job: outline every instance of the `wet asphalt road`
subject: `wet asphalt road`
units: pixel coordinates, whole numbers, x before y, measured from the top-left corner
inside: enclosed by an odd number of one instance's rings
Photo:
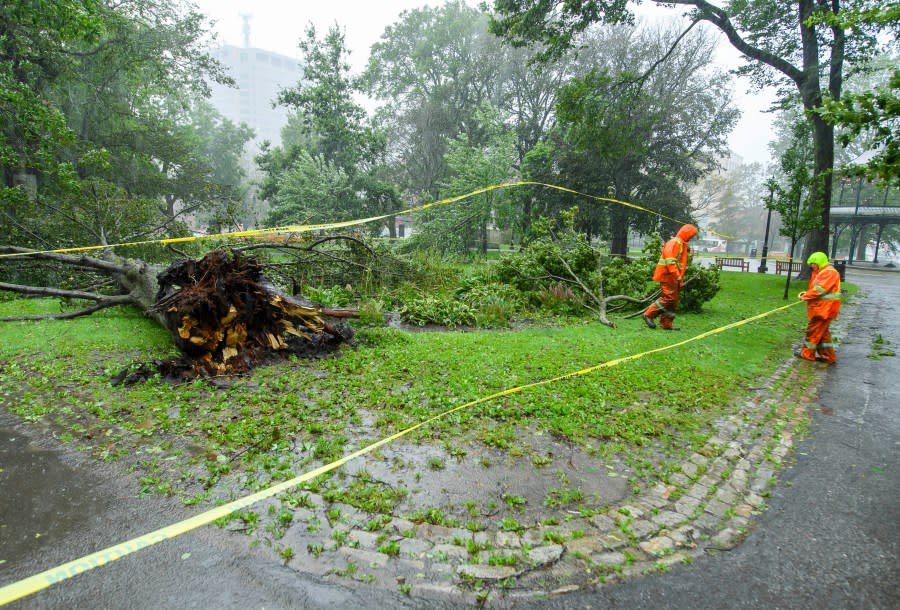
[[[797,444],[796,464],[782,472],[765,513],[758,517],[746,541],[735,549],[674,568],[671,572],[549,599],[529,607],[562,608],[900,608],[900,372],[900,356],[869,360],[872,341],[878,333],[900,352],[900,274],[848,270],[848,280],[859,285],[867,298],[845,309],[839,365],[829,370],[806,439]],[[445,608],[452,604],[419,600],[361,585],[350,587],[324,583],[271,562],[269,551],[252,549],[245,538],[213,528],[202,528],[78,576],[12,604],[12,608]],[[180,502],[156,497],[134,498],[135,482],[113,470],[44,443],[37,428],[15,426],[15,418],[0,411],[0,561],[0,586],[193,515]],[[34,516],[30,523],[10,523],[3,516],[27,511]]]

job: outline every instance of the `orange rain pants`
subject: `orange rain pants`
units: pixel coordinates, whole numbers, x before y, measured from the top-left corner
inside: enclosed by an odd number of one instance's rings
[[[818,360],[831,364],[836,364],[836,353],[833,346],[831,334],[829,328],[832,319],[828,318],[814,317],[816,318],[809,319],[806,332],[805,344],[800,353],[802,358],[812,361],[816,361],[818,355]]]
[[[660,326],[664,329],[672,328],[680,296],[680,279],[670,277],[659,280],[659,284],[661,293],[658,299],[645,310],[644,315],[653,318],[660,317]]]

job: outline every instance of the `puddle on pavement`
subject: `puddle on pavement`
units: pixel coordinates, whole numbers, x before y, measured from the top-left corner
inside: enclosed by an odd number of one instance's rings
[[[48,544],[53,544],[84,523],[99,506],[90,492],[90,484],[72,468],[61,462],[57,453],[34,446],[26,436],[12,429],[0,427],[0,561],[10,565]]]
[[[457,460],[438,444],[424,445],[398,442],[381,449],[383,460],[367,456],[349,463],[343,468],[349,477],[364,471],[373,479],[397,488],[405,488],[410,492],[393,513],[397,515],[434,507],[465,522],[472,519],[493,527],[506,515],[524,523],[536,523],[552,514],[576,509],[580,505],[590,508],[599,508],[621,501],[631,492],[624,472],[616,472],[602,461],[589,455],[580,447],[562,442],[550,436],[526,432],[519,435],[518,443],[524,451],[520,457],[512,457],[509,453],[470,444],[457,444],[466,451],[466,455]],[[563,502],[552,506],[567,490],[578,492],[582,498],[568,505]],[[479,515],[474,517],[465,503],[476,503]],[[544,457],[538,467],[530,461],[536,455]],[[511,499],[515,497],[522,499],[524,503]]]

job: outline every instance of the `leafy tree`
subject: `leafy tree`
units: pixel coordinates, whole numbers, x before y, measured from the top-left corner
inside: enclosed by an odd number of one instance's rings
[[[414,244],[425,245],[443,251],[466,251],[469,242],[475,242],[482,253],[486,252],[488,244],[488,229],[493,226],[499,228],[508,228],[512,222],[509,192],[501,190],[496,190],[477,195],[469,200],[449,206],[441,206],[433,211],[421,214],[422,226],[414,237]],[[495,184],[506,180],[511,173],[515,157],[514,133],[503,123],[497,109],[487,106],[479,114],[480,120],[489,134],[488,142],[474,147],[466,135],[462,134],[450,142],[446,160],[451,176],[441,183],[440,196],[447,197],[468,192],[486,185]]]
[[[103,243],[127,240],[161,231],[174,232],[174,199],[166,202],[163,195],[177,193],[182,201],[199,199],[210,190],[209,172],[200,159],[185,111],[194,95],[207,93],[206,78],[225,80],[218,65],[205,53],[203,16],[170,0],[127,0],[123,2],[50,3],[49,18],[35,11],[34,3],[11,2],[3,5],[10,34],[7,38],[10,62],[3,67],[21,67],[10,106],[16,108],[7,133],[14,155],[2,155],[4,166],[19,166],[16,172],[34,175],[29,213],[23,213],[21,198],[10,214],[16,214],[17,243],[44,246],[98,240]],[[38,121],[41,138],[16,136],[35,129]],[[29,109],[34,102],[44,108],[38,114]],[[123,208],[122,213],[111,215],[102,211]],[[15,80],[2,80],[3,90]],[[16,181],[5,179],[7,189]]]
[[[400,209],[400,197],[390,182],[386,167],[386,135],[369,124],[365,111],[352,97],[360,89],[356,79],[351,78],[344,35],[336,25],[320,40],[313,25],[309,25],[299,45],[304,57],[304,77],[302,81],[280,93],[277,101],[294,109],[286,131],[285,148],[265,148],[257,160],[265,175],[260,194],[270,201],[272,207],[267,222],[271,225],[317,220],[337,220],[362,215],[388,214]],[[311,194],[310,190],[316,182],[322,187],[336,188],[334,192],[323,192],[305,201],[296,200],[300,193]],[[317,168],[325,173],[317,178],[314,174]],[[393,232],[393,222],[388,222],[388,228]],[[294,211],[302,216],[293,218]]]
[[[689,199],[682,185],[695,181],[716,166],[716,155],[725,151],[725,136],[737,120],[725,75],[705,72],[711,60],[712,46],[707,37],[700,35],[684,39],[680,45],[661,58],[663,68],[650,71],[649,66],[663,49],[671,46],[674,33],[652,32],[640,34],[628,28],[618,28],[599,35],[604,44],[593,44],[594,48],[610,49],[609,53],[598,60],[598,67],[584,77],[573,79],[559,93],[558,120],[573,148],[565,158],[573,167],[569,175],[570,183],[585,192],[604,193],[610,186],[613,197],[637,203],[672,218],[688,217]],[[609,235],[613,254],[627,254],[627,230],[632,227],[645,233],[655,228],[657,219],[619,205],[603,206],[597,205],[586,215],[588,235]]]
[[[740,71],[752,78],[757,85],[771,85],[778,88],[783,102],[799,98],[811,124],[815,155],[812,177],[820,185],[811,192],[817,199],[822,222],[810,234],[806,244],[809,251],[826,249],[828,241],[829,208],[834,160],[834,128],[815,112],[826,98],[841,99],[844,76],[848,68],[871,55],[877,43],[874,33],[888,26],[877,22],[857,21],[851,25],[841,20],[843,13],[862,14],[878,8],[880,4],[867,0],[834,1],[827,3],[810,0],[733,0],[720,7],[705,0],[670,0],[659,5],[681,5],[691,7],[689,15],[693,22],[706,21],[719,29],[748,62]],[[538,41],[546,45],[545,56],[554,56],[577,43],[579,34],[595,23],[626,23],[633,19],[627,0],[495,0],[494,5],[497,16],[492,20],[491,29],[519,46]]]
[[[277,175],[277,185],[266,222],[267,226],[276,226],[290,224],[319,223],[350,218],[359,205],[349,177],[345,171],[323,155],[313,156],[308,150],[299,150],[297,157],[289,168]]]
[[[809,124],[805,122],[795,124],[792,143],[782,156],[780,162],[781,172],[780,181],[770,180],[768,185],[774,195],[766,207],[778,212],[781,218],[780,234],[790,239],[790,256],[793,257],[796,246],[800,240],[821,226],[821,199],[811,195],[810,191],[821,188],[821,183],[813,180],[814,151]],[[784,298],[787,298],[788,287],[786,283]]]
[[[497,105],[501,88],[498,78],[503,55],[499,42],[487,32],[487,15],[459,0],[453,0],[437,8],[426,7],[404,12],[399,22],[388,27],[372,49],[366,76],[370,94],[387,104],[379,113],[380,119],[392,131],[392,152],[399,160],[402,182],[410,192],[437,195],[439,184],[448,176],[445,155],[449,141],[463,133],[472,146],[481,144],[489,136],[477,118],[478,110],[488,103]]]
[[[856,172],[873,180],[900,186],[900,69],[895,69],[891,75],[886,86],[875,91],[870,91],[848,96],[841,101],[825,100],[820,114],[827,122],[848,130],[839,136],[839,142],[846,147],[863,133],[871,136],[870,148],[878,151],[871,159],[857,169]]]
[[[77,60],[69,49],[76,45],[94,43],[104,30],[102,3],[63,1],[39,5],[26,0],[10,0],[0,5],[0,164],[4,178],[0,186],[0,210],[7,228],[6,239],[25,244],[44,245],[43,237],[34,233],[29,221],[34,215],[38,186],[52,181],[71,193],[78,189],[72,162],[60,157],[60,151],[72,145],[75,135],[62,111],[48,95],[48,85],[70,70]]]

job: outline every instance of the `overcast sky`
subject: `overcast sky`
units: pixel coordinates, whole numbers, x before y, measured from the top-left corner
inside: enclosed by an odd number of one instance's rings
[[[193,0],[203,12],[216,21],[219,42],[242,46],[244,42],[242,14],[250,15],[249,46],[256,47],[294,57],[300,56],[297,45],[308,23],[312,22],[322,35],[335,23],[344,28],[354,74],[359,73],[365,66],[371,45],[378,41],[386,26],[396,22],[403,11],[428,6],[440,6],[444,1],[408,0]],[[762,112],[770,103],[770,95],[748,94],[746,83],[738,81],[735,87],[736,100],[743,113],[742,118],[729,140],[731,149],[746,162],[769,163],[768,143],[772,138],[772,115]],[[737,65],[738,55],[723,37],[719,45],[722,64],[730,68]],[[679,15],[680,11],[672,9],[654,9],[652,3],[645,3],[642,11],[657,10],[666,15]]]

